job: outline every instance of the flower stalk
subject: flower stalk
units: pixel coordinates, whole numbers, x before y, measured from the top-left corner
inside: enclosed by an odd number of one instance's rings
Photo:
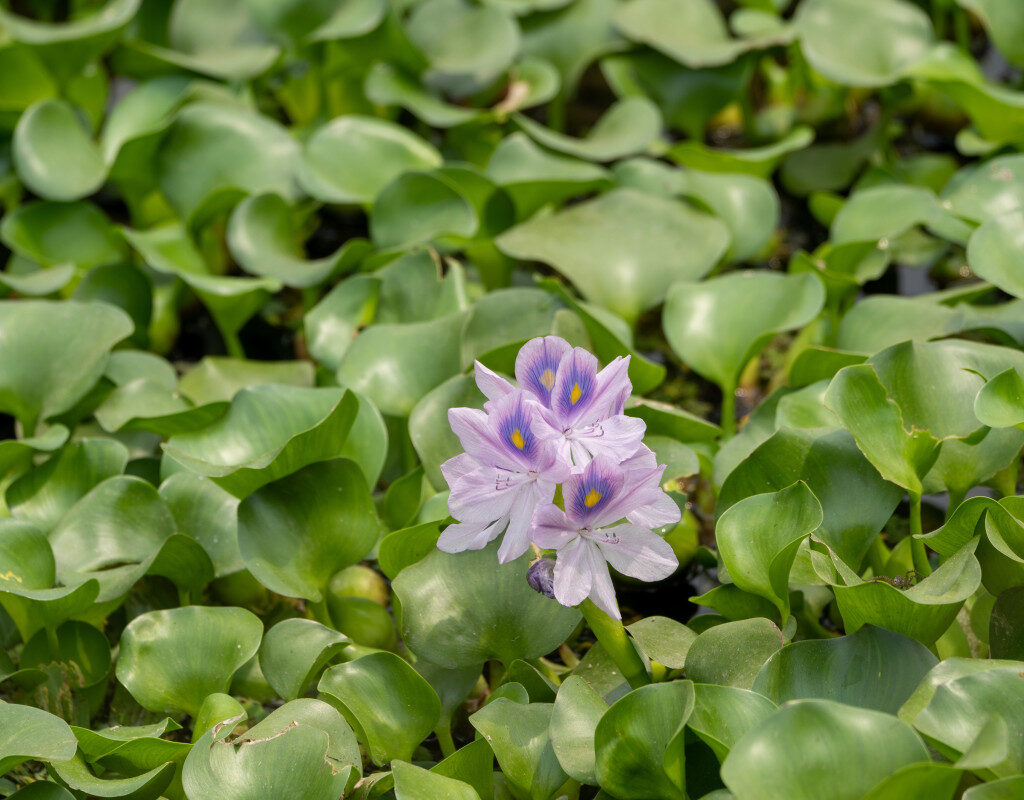
[[[625,630],[621,621],[613,618],[599,608],[588,598],[581,603],[579,607],[590,628],[603,648],[612,658],[629,684],[634,689],[650,684],[651,680],[643,661]]]

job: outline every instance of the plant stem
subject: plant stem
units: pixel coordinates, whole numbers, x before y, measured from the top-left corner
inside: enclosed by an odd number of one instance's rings
[[[735,387],[724,387],[721,408],[721,425],[723,432],[723,438],[730,438],[735,432]]]
[[[921,506],[921,497],[919,493],[910,492],[910,515],[911,551],[914,569],[925,576],[931,574],[931,568],[927,556],[927,552],[923,541],[915,537],[922,533]]]
[[[600,609],[588,598],[580,605],[580,609],[589,626],[604,650],[610,655],[631,687],[635,689],[650,683],[651,681],[643,661],[630,640],[621,621],[614,619]]]
[[[233,331],[229,331],[222,329],[221,331],[225,344],[228,355],[234,358],[245,359],[246,356],[237,332]]]
[[[55,660],[60,661],[60,650],[59,641],[55,626],[46,626],[45,628],[46,636],[51,657]]]
[[[179,606],[187,606],[191,604],[190,591],[180,588],[179,586],[177,590],[178,594]]]
[[[964,500],[966,493],[967,492],[958,490],[956,491],[950,490],[948,493],[948,503],[944,521],[948,521],[955,511],[956,509]]]
[[[450,728],[450,721],[442,721],[442,724],[437,727],[434,731],[441,749],[442,755],[446,758],[452,755],[456,752],[456,748]]]
[[[327,605],[326,596],[318,602],[307,602],[307,609],[311,612],[313,619],[330,628],[334,628],[330,613]]]

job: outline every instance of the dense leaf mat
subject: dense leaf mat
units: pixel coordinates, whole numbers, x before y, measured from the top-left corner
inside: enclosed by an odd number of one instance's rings
[[[0,4],[0,498],[0,797],[202,800],[728,800],[989,800],[1024,797],[1024,495],[1018,495],[1024,401],[1024,3],[1008,0],[11,0]],[[543,596],[526,581],[534,552],[498,565],[497,545],[450,555],[435,546],[450,520],[442,464],[462,451],[447,417],[453,407],[483,408],[479,364],[511,378],[521,345],[550,334],[595,353],[602,365],[629,355],[627,415],[642,422],[683,521],[660,530],[681,566],[670,578],[649,584],[614,575],[625,630]]]

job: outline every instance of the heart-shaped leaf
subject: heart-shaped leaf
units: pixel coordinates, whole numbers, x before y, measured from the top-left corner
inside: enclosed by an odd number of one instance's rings
[[[280,385],[263,385],[238,392],[226,414],[211,426],[198,431],[174,436],[164,444],[165,453],[199,475],[209,477],[218,485],[240,498],[311,463],[335,456],[343,446],[358,410],[358,402],[353,395],[334,388],[305,389]]]
[[[694,709],[686,723],[714,752],[719,761],[723,761],[737,741],[773,714],[777,707],[774,703],[754,691],[728,686],[698,683],[694,685],[695,695]]]
[[[116,672],[118,679],[144,708],[164,713],[188,713],[194,716],[208,694],[227,691],[232,675],[257,652],[262,636],[262,623],[252,613],[240,608],[190,606],[168,610],[147,612],[133,619],[122,635]]]
[[[776,606],[783,621],[788,619],[790,610],[789,589],[789,574],[801,543],[820,526],[823,518],[821,505],[805,483],[798,482],[779,491],[749,496],[730,507],[718,520],[716,536],[719,552],[733,582],[743,590],[766,598]]]
[[[378,652],[330,668],[320,680],[318,689],[327,700],[338,707],[368,751],[371,760],[379,766],[396,759],[408,761],[417,745],[434,729],[440,714],[440,701],[432,688],[408,663],[392,653]]]
[[[785,796],[802,800],[816,797],[817,790],[808,779],[813,775],[830,775],[836,782],[829,791],[840,800],[859,800],[877,784],[900,768],[929,759],[923,743],[909,726],[892,716],[875,711],[856,708],[825,700],[799,700],[788,704],[740,739],[732,749],[722,767],[722,780],[736,796],[756,800]]]
[[[238,508],[238,543],[242,558],[250,572],[263,584],[278,594],[321,602],[328,582],[337,571],[359,561],[372,549],[382,531],[365,478],[356,463],[343,458],[311,464],[288,476],[263,486],[244,499]]]
[[[576,676],[568,676],[559,688],[550,718],[550,737],[554,752],[563,770],[572,778],[582,783],[597,784],[596,771],[595,734],[598,723],[608,708],[602,697],[581,678]]]
[[[317,199],[334,203],[373,203],[383,188],[404,172],[429,170],[441,166],[441,156],[434,147],[402,126],[373,117],[350,114],[335,119],[316,130],[305,143],[297,175],[299,183],[306,192]]]
[[[73,106],[61,100],[44,100],[34,105],[19,118],[13,137],[13,157],[20,179],[37,195],[48,200],[71,201],[93,194],[103,183],[107,174],[107,167],[98,148]]]
[[[716,625],[700,633],[692,643],[687,653],[685,667],[687,676],[696,682],[723,685],[746,689],[750,689],[763,665],[772,655],[783,647],[783,634],[769,619],[753,618]]]
[[[753,689],[779,704],[793,700],[818,698],[895,714],[914,691],[925,675],[938,661],[922,644],[913,640],[866,624],[853,634],[829,640],[808,640],[791,643],[770,657],[758,674]]]
[[[694,708],[694,684],[688,680],[641,687],[631,692],[611,706],[598,723],[595,735],[596,759],[596,774],[602,788],[625,800],[638,800],[653,796],[675,800],[685,799],[685,762],[683,729]]]
[[[696,280],[709,272],[728,247],[728,233],[724,225],[676,200],[649,195],[630,189],[617,189],[552,215],[535,217],[501,235],[495,242],[504,253],[515,258],[547,262],[570,279],[583,297],[615,312],[632,322],[644,310],[662,302],[670,285],[677,280]]]
[[[32,759],[51,761],[64,761],[74,756],[78,744],[71,729],[62,719],[40,709],[29,706],[3,702],[0,707],[0,774],[6,774],[25,761]]]
[[[259,659],[261,668],[268,681],[279,695],[287,700],[293,700],[300,696],[317,677],[326,664],[350,646],[351,642],[347,637],[313,620],[301,619],[288,619],[278,623],[267,631],[260,649]]]
[[[438,664],[452,668],[474,665],[495,658],[508,665],[517,658],[529,659],[548,653],[564,640],[581,618],[577,609],[561,606],[531,589],[526,580],[527,556],[501,566],[496,563],[496,544],[479,551],[469,551],[453,555],[436,550],[417,563],[404,569],[393,581],[392,587],[401,604],[401,632],[403,640],[418,655]]]
[[[479,796],[472,786],[465,782],[430,771],[402,761],[395,761],[392,765],[392,772],[394,776],[396,800],[479,800]]]

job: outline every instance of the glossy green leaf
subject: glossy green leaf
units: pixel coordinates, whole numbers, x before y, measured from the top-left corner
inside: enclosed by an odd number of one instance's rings
[[[564,607],[534,591],[526,582],[527,556],[499,566],[495,557],[496,543],[484,549],[452,555],[437,551],[402,571],[391,584],[401,604],[401,632],[403,640],[415,653],[437,664],[454,668],[478,664],[490,659],[497,659],[508,665],[517,658],[529,659],[548,653],[564,640],[581,618],[577,609]]]
[[[85,202],[65,203],[41,201],[27,203],[6,214],[0,224],[0,238],[12,251],[45,267],[54,267],[70,263],[83,268],[114,262],[123,259],[125,248],[112,224],[97,206]]]
[[[597,778],[602,788],[625,800],[638,800],[653,796],[682,800],[685,796],[685,762],[683,729],[694,708],[694,685],[689,680],[642,687],[631,692],[611,706],[598,723],[595,736]]]
[[[723,685],[746,689],[750,689],[763,665],[772,655],[783,647],[783,634],[769,619],[753,618],[740,621],[722,623],[700,633],[691,645],[687,653],[685,667],[687,676],[697,682]]]
[[[554,707],[547,703],[522,704],[505,698],[497,698],[471,716],[470,721],[491,747],[506,778],[520,795],[531,800],[546,800],[568,779],[557,758],[548,732]]]
[[[231,401],[240,390],[263,384],[279,384],[291,386],[312,388],[314,384],[314,370],[308,363],[292,361],[273,362],[248,360],[214,356],[206,356],[180,379],[178,389],[181,394],[198,406],[219,402]]]
[[[187,472],[182,472],[171,476],[159,486],[160,495],[174,519],[175,527],[179,533],[195,538],[209,555],[217,577],[230,574],[244,568],[237,544],[237,517],[238,499],[209,480]]]
[[[137,776],[117,778],[102,778],[95,775],[80,755],[69,760],[51,763],[51,767],[59,778],[69,786],[85,793],[90,797],[105,798],[126,798],[130,800],[156,800],[171,782],[176,769],[173,763],[164,764]]]
[[[441,775],[402,761],[395,761],[392,765],[395,783],[395,800],[479,800],[479,796],[472,786],[462,781]]]
[[[551,714],[549,731],[553,750],[563,770],[572,778],[582,783],[593,784],[597,782],[596,771],[595,734],[598,723],[607,709],[607,705],[600,695],[581,678],[569,675],[559,688]]]
[[[336,203],[372,203],[385,187],[404,172],[426,170],[441,166],[441,156],[434,147],[405,128],[385,120],[357,115],[346,115],[335,119],[316,130],[304,145],[297,178],[304,191],[320,200]]]
[[[52,761],[64,761],[74,756],[78,744],[66,722],[50,713],[34,707],[4,702],[0,704],[0,719],[3,723],[0,730],[0,774],[5,774],[27,760],[34,759]]]
[[[0,301],[0,353],[3,365],[0,369],[0,408],[17,417],[26,430],[30,433],[38,422],[67,411],[90,390],[103,373],[112,346],[132,333],[133,325],[128,315],[119,309],[104,303],[55,302],[38,300]]]
[[[330,661],[349,647],[351,641],[347,637],[313,620],[299,619],[289,619],[278,623],[268,630],[261,645],[259,657],[262,670],[268,681],[285,700],[292,700],[302,695],[305,690],[318,676],[320,672]]]
[[[681,623],[667,617],[657,616],[648,616],[633,623],[628,626],[629,633],[644,654],[653,661],[672,669],[681,669],[685,664],[686,655],[696,637],[694,632]]]
[[[371,326],[355,339],[346,351],[339,365],[338,378],[342,384],[367,396],[382,413],[397,416],[408,416],[418,401],[443,382],[460,371],[460,340],[465,318],[464,312],[456,312],[431,321],[402,324],[380,324]]]
[[[645,96],[626,97],[611,106],[584,138],[578,139],[562,134],[540,125],[524,115],[515,115],[516,123],[534,140],[547,148],[588,161],[606,162],[643,152],[654,142],[660,133],[661,117],[656,105]]]
[[[212,800],[217,797],[235,800],[252,800],[270,795],[287,800],[330,800],[344,794],[360,773],[359,754],[352,732],[337,712],[325,703],[303,698],[284,705],[234,741],[225,741],[238,719],[215,726],[196,742],[185,762],[182,772],[182,783],[189,800]]]
[[[432,688],[409,664],[394,654],[378,652],[330,668],[320,680],[318,689],[325,698],[338,707],[367,749],[372,762],[381,765],[396,759],[409,761],[416,746],[435,728],[440,712],[440,701]]]
[[[900,489],[885,481],[860,451],[849,433],[831,428],[794,429],[780,428],[729,473],[721,488],[717,508],[721,513],[732,507],[738,500],[767,491],[778,491],[798,480],[803,481],[821,504],[822,521],[814,536],[826,543],[849,564],[859,565],[872,541],[888,520],[902,496]]]
[[[369,245],[361,240],[351,240],[331,254],[320,259],[306,259],[298,250],[291,209],[279,195],[263,194],[244,199],[232,212],[227,233],[228,246],[236,261],[249,273],[278,280],[286,286],[305,288],[326,282],[341,272],[354,268],[359,259],[369,250]]]
[[[102,184],[106,177],[107,167],[98,148],[73,106],[59,100],[44,100],[28,109],[20,118],[14,134],[13,153],[16,168],[21,179],[35,194],[48,200],[71,201],[93,194]]]
[[[776,704],[754,691],[728,686],[698,683],[694,685],[695,697],[694,709],[686,723],[714,752],[719,761],[724,761],[730,749],[749,731],[755,728],[776,710]]]
[[[666,336],[674,351],[693,369],[716,382],[726,391],[733,391],[740,373],[750,359],[760,351],[776,333],[804,326],[818,315],[824,302],[824,287],[815,277],[807,275],[781,275],[756,271],[742,271],[698,283],[675,283],[668,293],[663,319]]]
[[[534,218],[501,235],[496,242],[502,251],[515,258],[545,261],[571,280],[585,298],[609,309],[632,321],[644,310],[662,302],[670,285],[676,280],[697,280],[710,270],[728,247],[728,234],[725,226],[677,201],[643,194],[630,189],[618,189],[552,215]]]
[[[452,183],[437,172],[405,172],[397,177],[378,193],[371,218],[370,228],[372,239],[381,248],[396,249],[422,243],[445,236],[472,237],[477,231],[479,222],[472,204]]]
[[[244,497],[261,486],[285,476],[309,464],[336,455],[345,442],[358,409],[358,402],[354,396],[337,389],[308,389],[277,385],[265,385],[239,391],[226,414],[215,423],[199,431],[174,436],[164,444],[165,453],[238,497]]]
[[[788,704],[744,736],[732,749],[722,767],[722,778],[735,796],[755,800],[784,796],[796,799],[816,797],[820,787],[811,776],[829,776],[830,791],[838,800],[857,800],[898,769],[929,759],[923,743],[909,726],[892,716],[875,711],[856,708],[825,700],[799,700]]]
[[[938,661],[922,644],[913,640],[866,624],[851,635],[830,639],[793,642],[771,656],[758,673],[753,689],[778,704],[801,699],[823,699],[894,714],[910,696],[927,673]]]
[[[826,77],[843,85],[872,87],[888,85],[899,79],[904,69],[925,55],[932,42],[933,32],[931,22],[925,13],[911,4],[897,0],[873,0],[854,6],[842,0],[812,0],[801,4],[795,23],[804,55],[813,66]]]
[[[364,477],[356,463],[343,459],[313,463],[288,476],[263,486],[245,498],[238,508],[238,543],[242,558],[250,572],[263,584],[278,594],[320,602],[330,577],[343,568],[357,562],[367,554],[383,532]]]
[[[733,582],[741,589],[768,599],[776,606],[783,621],[787,620],[790,612],[789,589],[789,576],[799,545],[819,527],[823,519],[822,507],[806,483],[798,482],[777,492],[752,495],[731,506],[719,519],[716,528],[716,540],[719,552]]]
[[[865,580],[861,578],[833,554],[815,553],[812,561],[820,577],[831,585],[847,632],[852,633],[867,623],[932,645],[952,623],[966,599],[976,591],[981,581],[981,569],[974,554],[976,542],[972,542],[950,557],[930,575],[904,590],[881,580]]]
[[[1024,605],[1024,586],[1007,590],[997,597],[991,613],[989,632],[990,655],[994,658],[1004,658],[1024,661],[1024,630],[1022,624]]]
[[[974,273],[1016,297],[1024,296],[1024,273],[1019,266],[1020,254],[1024,246],[1024,239],[1019,232],[1024,219],[1024,212],[1016,210],[987,220],[972,234],[968,243],[968,259]]]
[[[189,606],[165,611],[152,611],[135,618],[123,632],[116,670],[117,678],[144,708],[159,712],[196,714],[206,696],[215,692],[226,692],[232,675],[257,652],[262,636],[262,623],[252,613],[239,608]]]

